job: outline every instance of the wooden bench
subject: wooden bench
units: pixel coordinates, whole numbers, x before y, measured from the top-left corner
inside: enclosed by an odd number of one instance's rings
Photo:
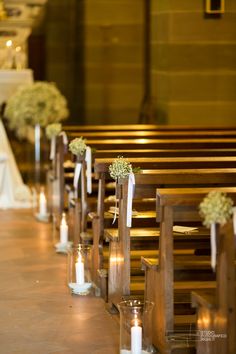
[[[216,353],[227,354],[232,354],[236,352],[236,290],[235,283],[236,279],[235,264],[235,237],[233,228],[233,224],[230,222],[221,229],[218,225],[217,232],[217,244],[218,250],[217,254],[216,285],[216,289],[213,291],[196,291],[192,293],[192,300],[193,306],[197,308],[197,331],[198,336],[196,344],[197,350],[197,354],[203,354],[207,353],[212,354]]]
[[[233,167],[236,163],[236,158],[233,156],[228,158],[220,156],[218,157],[205,157],[205,156],[200,159],[199,157],[193,156],[193,150],[189,151],[181,151],[182,154],[190,155],[191,159],[187,157],[179,158],[166,158],[162,157],[158,158],[148,158],[148,156],[155,156],[153,150],[148,151],[142,150],[141,152],[133,151],[128,150],[131,157],[139,155],[139,153],[143,152],[147,156],[146,159],[139,160],[141,164],[145,163],[146,168],[150,167],[155,168],[154,162],[156,161],[158,168],[167,168],[170,163],[175,163],[176,167],[181,163],[182,167],[186,166],[193,162],[196,168],[201,165],[206,164],[210,167],[217,166],[220,161],[225,161],[225,167]],[[86,219],[88,212],[88,203],[86,193],[83,189],[86,185],[86,180],[81,178],[81,195],[82,197],[79,208],[76,208],[76,212],[82,214],[76,220],[79,222],[80,219],[82,225],[79,232],[86,232]],[[104,157],[113,155],[115,159],[116,155],[115,152],[103,151],[97,151],[94,156],[102,156]],[[81,159],[82,171],[81,176],[85,176],[84,168],[86,168],[85,161],[83,163]],[[71,172],[69,172],[72,180],[73,176],[73,172],[74,164],[70,164]],[[195,154],[199,153],[200,156],[204,154],[205,152],[202,153],[201,150],[196,150]],[[208,150],[208,155],[215,154],[215,151]],[[226,154],[227,150],[219,152]],[[137,161],[133,158],[132,161],[134,163]],[[172,150],[172,155],[176,154]],[[65,180],[64,174],[62,179]],[[109,163],[112,163],[111,159]],[[78,225],[76,225],[77,230]]]
[[[93,131],[69,131],[68,135],[71,139],[79,136],[83,136],[87,140],[113,139],[114,137],[116,140],[117,136],[123,139],[183,139],[207,139],[211,140],[213,139],[232,138],[236,138],[236,130],[222,131],[196,131],[198,130],[190,131],[150,131],[152,130],[146,131],[125,131],[119,132],[106,130],[108,131],[91,132]]]
[[[158,305],[154,308],[153,319],[154,343],[162,353],[171,353],[172,347],[167,339],[167,333],[174,332],[175,328],[175,322],[177,318],[174,314],[174,293],[175,287],[178,282],[174,284],[173,230],[174,221],[181,222],[195,220],[199,217],[197,207],[205,195],[212,189],[206,188],[182,188],[177,189],[161,189],[157,190],[157,216],[160,221],[160,231],[159,254],[158,265],[153,266],[153,260],[150,262],[146,259],[142,261],[146,271],[145,277],[146,281],[145,290],[145,298],[154,302]],[[193,284],[184,281],[181,292],[185,292],[189,294],[193,289],[197,290]],[[216,288],[212,282],[197,282],[199,290],[203,289]],[[228,193],[236,201],[236,188],[229,188],[226,187],[217,189]],[[185,324],[191,323],[185,315]],[[180,210],[184,208],[184,212]]]
[[[212,131],[228,131],[235,130],[236,128],[235,126],[218,126],[210,127],[212,126],[184,125],[167,125],[145,124],[123,124],[121,125],[63,125],[63,129],[68,132],[69,131],[85,132],[86,131],[90,132],[111,131],[150,131],[148,130],[155,131]]]
[[[215,184],[224,184],[235,185],[235,169],[216,169],[210,170],[206,169],[192,170],[170,170],[160,170],[142,171],[142,173],[136,175],[136,183],[135,194],[142,193],[143,197],[155,197],[155,187],[163,185],[192,185],[196,184],[203,185],[211,185],[213,182],[213,178]],[[96,277],[97,270],[103,268],[103,254],[102,254],[104,235],[104,211],[105,207],[104,202],[105,176],[104,177],[105,172],[104,171],[99,181],[100,185],[99,192],[98,208],[97,213],[92,215],[93,219],[93,223],[94,261],[94,276]],[[120,294],[126,294],[121,287],[114,285],[117,289],[119,287],[118,296],[120,300]],[[124,228],[126,235],[129,235],[129,228]],[[126,190],[118,195],[124,195],[127,191],[127,185]],[[117,237],[114,237],[115,246],[117,241]],[[152,213],[153,221],[155,213]],[[130,270],[126,272],[130,275]],[[119,184],[121,188],[123,184]],[[113,300],[116,304],[117,301]],[[112,232],[111,235],[112,240]],[[119,284],[118,280],[117,284]]]

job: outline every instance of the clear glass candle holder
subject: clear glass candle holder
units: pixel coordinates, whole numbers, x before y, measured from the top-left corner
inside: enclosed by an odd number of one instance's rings
[[[152,345],[152,311],[154,304],[151,302],[146,301],[144,302],[137,300],[128,300],[120,303],[118,307],[120,314],[120,354],[139,354],[156,353]]]
[[[91,278],[91,247],[83,244],[79,244],[71,247],[68,251],[68,285],[70,289],[72,294],[81,295],[87,295],[90,293],[92,285]]]

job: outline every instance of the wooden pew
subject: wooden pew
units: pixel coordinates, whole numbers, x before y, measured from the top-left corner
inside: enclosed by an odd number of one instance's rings
[[[236,130],[224,131],[196,131],[198,130],[190,131],[131,131],[124,131],[120,132],[107,130],[102,132],[80,131],[81,132],[73,131],[69,131],[68,135],[71,139],[79,136],[83,136],[84,138],[89,140],[94,139],[94,140],[107,139],[111,139],[119,137],[123,139],[195,139],[193,138],[202,139],[210,139],[208,140],[223,138],[236,138]]]
[[[160,231],[159,254],[158,263],[154,265],[152,260],[149,262],[146,258],[143,262],[146,271],[145,278],[146,282],[145,289],[145,298],[149,300],[154,301],[157,305],[154,311],[153,316],[154,343],[162,353],[171,353],[173,349],[167,339],[167,333],[174,332],[176,323],[183,325],[182,317],[174,316],[174,290],[178,282],[174,283],[173,233],[172,229],[175,222],[193,221],[199,219],[199,214],[197,208],[202,199],[210,190],[215,189],[228,193],[236,201],[236,188],[226,188],[228,187],[216,188],[215,186],[212,188],[199,188],[157,189],[157,217],[160,222]],[[200,283],[198,287],[190,283],[186,282],[181,285],[181,291],[186,292],[191,292],[191,290],[212,287],[211,283]],[[183,320],[188,321],[187,315]],[[217,175],[214,180],[217,184]],[[188,213],[185,212],[187,207]],[[180,211],[184,208],[184,212]]]
[[[150,197],[150,192],[153,198],[155,195],[155,187],[163,185],[190,185],[198,184],[203,185],[215,183],[216,184],[224,184],[235,185],[235,176],[234,178],[235,169],[203,169],[193,170],[189,169],[182,170],[171,169],[167,170],[160,170],[142,171],[142,173],[136,175],[136,184],[135,193],[143,193],[143,197]],[[103,248],[104,232],[104,208],[105,210],[104,200],[105,180],[107,171],[104,165],[100,166],[97,159],[95,162],[95,170],[97,166],[99,171],[103,171],[99,177],[99,189],[98,208],[97,213],[90,216],[93,218],[93,231],[94,253],[94,277],[96,278],[97,270],[103,268],[103,256],[102,252]],[[111,295],[110,301],[116,304],[121,297],[121,294],[128,294],[120,285],[120,281],[114,280],[114,286],[110,284]],[[110,237],[110,242],[115,241],[114,248],[119,248],[116,235],[112,234]],[[125,239],[129,233],[129,229],[123,225],[123,233]],[[127,186],[119,195],[124,195],[127,191]],[[122,188],[123,181],[118,185]],[[120,204],[125,205],[120,199]],[[114,275],[109,279],[115,279]],[[126,272],[130,275],[130,270]],[[110,247],[114,246],[110,243]],[[123,212],[125,216],[126,215],[124,210]],[[117,257],[120,259],[123,257]],[[127,266],[129,270],[129,264]],[[129,284],[129,279],[127,281]]]
[[[235,126],[217,126],[213,127],[209,126],[187,125],[167,125],[145,124],[123,124],[121,125],[63,125],[63,129],[68,132],[71,131],[75,131],[82,132],[87,131],[91,132],[108,131],[162,131],[226,131],[235,130],[236,128]]]
[[[171,164],[174,168],[179,166],[180,163],[183,168],[186,166],[192,166],[196,168],[205,164],[209,167],[219,166],[219,163],[224,161],[224,167],[232,167],[236,165],[236,159],[234,156],[230,157],[208,157],[210,158],[204,156],[201,158],[194,156],[191,158],[187,157],[175,158],[166,158],[162,157],[160,158],[148,157],[137,160],[144,168],[154,167],[163,168],[167,168]],[[86,191],[84,189],[86,185],[85,173],[86,165],[82,158],[81,160],[82,167],[81,180],[81,198],[76,208],[76,213],[79,213],[79,217],[76,218],[77,222],[82,224],[74,226],[77,230],[79,226],[79,234],[81,232],[86,233],[87,229],[86,224],[87,215],[89,211],[88,202]],[[114,152],[104,151],[97,151],[94,156],[104,156],[102,157],[111,156],[116,157],[116,154]],[[153,150],[148,151],[142,150],[143,153],[147,156],[155,156]],[[130,157],[140,154],[135,151],[129,150]],[[106,171],[108,169],[108,165],[113,161],[111,159],[105,167]],[[137,161],[135,158],[130,161],[135,164]],[[192,152],[185,151],[186,155],[190,154],[192,156]],[[208,150],[208,154],[216,152]],[[71,179],[73,176],[73,169],[71,173]],[[201,149],[198,154],[201,155]],[[227,150],[224,150],[224,154],[225,154]],[[97,170],[98,173],[103,172]],[[172,152],[173,156],[174,154],[173,150]],[[71,167],[75,167],[72,164]],[[183,151],[180,152],[184,153]]]
[[[139,148],[142,146],[148,149],[196,149],[221,149],[236,148],[236,138],[225,138],[205,139],[207,138],[200,139],[196,138],[190,139],[149,139],[143,138],[137,139],[122,139],[122,137],[119,139],[87,139],[87,145],[99,150],[118,150],[125,145],[130,149],[136,149],[139,144]]]
[[[235,238],[232,221],[228,223],[228,224],[220,228],[218,225],[217,232],[217,246],[218,250],[217,254],[216,285],[216,289],[213,291],[197,291],[192,293],[192,302],[194,307],[197,307],[197,333],[198,335],[196,344],[197,350],[197,354],[214,354],[218,353],[225,354],[232,354],[236,353],[236,290],[235,283],[236,279],[235,264],[236,260],[235,255]]]
[[[63,174],[60,174],[61,178],[59,176],[59,181],[57,181],[59,185],[60,186],[56,189],[60,189],[61,193],[59,197],[59,198],[62,202],[64,198],[64,192],[63,194],[64,186],[64,176],[61,175]],[[95,146],[100,147],[101,147],[103,145],[104,141],[103,142],[99,141],[97,141],[97,145]],[[63,207],[61,203],[60,204],[60,212],[63,208]],[[183,152],[183,151],[179,151],[179,152],[182,156]],[[220,154],[224,153],[221,151],[222,152],[217,152]],[[84,220],[84,218],[82,215],[82,220]],[[233,153],[235,152],[231,151],[232,154],[235,154]],[[115,147],[118,148],[118,146]],[[190,154],[192,153],[190,152],[189,152]],[[102,142],[102,145],[101,144]],[[85,203],[84,204],[85,206]]]

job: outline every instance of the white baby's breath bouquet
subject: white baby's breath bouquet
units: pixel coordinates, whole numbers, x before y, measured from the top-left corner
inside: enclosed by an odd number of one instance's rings
[[[22,86],[11,96],[6,105],[5,112],[5,116],[9,123],[9,127],[14,130],[19,137],[26,137],[27,133],[29,127],[33,127],[38,124],[42,127],[44,127],[51,123],[55,123],[67,118],[69,114],[67,106],[67,102],[64,96],[60,92],[54,83],[44,82],[39,81]]]
[[[69,151],[73,152],[71,153],[77,156],[81,155],[82,156],[86,150],[87,146],[86,144],[86,140],[82,137],[78,138],[76,138],[71,141],[69,145]]]
[[[118,156],[109,167],[109,172],[111,177],[116,180],[119,178],[124,178],[128,177],[131,172],[133,171],[132,166],[129,161],[122,156]]]
[[[226,194],[219,191],[210,191],[204,199],[199,205],[200,213],[204,220],[203,223],[206,227],[210,228],[210,234],[211,256],[211,265],[214,272],[216,268],[217,256],[216,228],[218,224],[222,226],[229,220],[233,212],[233,202],[231,198],[227,197]]]
[[[60,123],[51,123],[53,124],[49,124],[46,128],[46,135],[48,139],[52,139],[54,137],[58,136],[62,130],[62,124]]]
[[[231,198],[227,197],[228,196],[224,193],[217,191],[212,191],[208,193],[208,194],[200,204],[199,206],[200,212],[201,217],[204,219],[203,223],[206,227],[210,227],[212,224],[217,223],[221,225],[223,225],[228,221],[231,216],[233,212],[233,202]]]

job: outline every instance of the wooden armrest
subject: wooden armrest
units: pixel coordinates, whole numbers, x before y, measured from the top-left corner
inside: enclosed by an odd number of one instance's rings
[[[216,298],[215,289],[210,289],[212,290],[203,290],[193,291],[192,294],[191,298],[192,300],[192,305],[193,307],[197,307],[201,306],[205,307],[209,309],[215,309],[217,305],[216,304]]]
[[[141,257],[142,268],[145,269],[147,268],[156,270],[158,269],[158,265],[159,263],[158,258],[151,258]]]

